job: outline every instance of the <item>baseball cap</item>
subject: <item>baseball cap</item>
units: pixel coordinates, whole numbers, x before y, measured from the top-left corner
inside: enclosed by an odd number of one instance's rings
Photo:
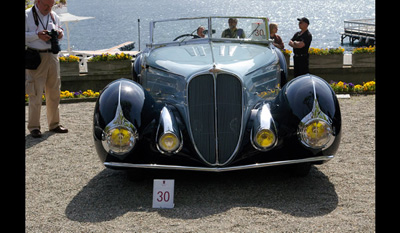
[[[297,18],[298,21],[302,21],[308,24],[310,24],[308,19],[305,17],[301,18]]]

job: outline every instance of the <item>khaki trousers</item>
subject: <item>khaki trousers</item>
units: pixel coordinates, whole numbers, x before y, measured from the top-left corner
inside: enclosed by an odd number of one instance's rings
[[[58,54],[55,54],[51,53],[40,53],[41,63],[36,70],[26,70],[26,82],[25,84],[26,92],[29,96],[29,114],[28,125],[27,127],[29,131],[36,129],[40,130],[40,117],[43,91],[45,91],[47,118],[49,130],[56,128],[59,124],[60,118],[59,112],[60,92],[61,81],[60,78],[60,70]]]

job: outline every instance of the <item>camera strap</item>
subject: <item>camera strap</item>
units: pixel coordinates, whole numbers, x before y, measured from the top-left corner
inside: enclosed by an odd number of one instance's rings
[[[33,16],[36,26],[39,26],[39,20],[41,24],[42,25],[44,30],[47,30],[48,25],[49,21],[49,15],[47,18],[46,28],[38,15],[37,11],[36,13],[36,8],[34,5],[32,8]],[[53,23],[54,21],[54,25],[56,23],[54,18],[52,14],[51,13],[50,11],[50,18],[51,16]]]

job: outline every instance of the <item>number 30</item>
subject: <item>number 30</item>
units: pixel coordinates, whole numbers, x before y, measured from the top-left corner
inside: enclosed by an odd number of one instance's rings
[[[168,202],[170,198],[170,193],[168,191],[162,192],[163,191],[158,191],[157,193],[158,197],[157,200],[158,202],[162,202],[163,201]]]

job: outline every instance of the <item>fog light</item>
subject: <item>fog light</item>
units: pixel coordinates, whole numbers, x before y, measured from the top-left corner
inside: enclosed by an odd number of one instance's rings
[[[159,147],[164,151],[169,153],[174,152],[179,148],[180,142],[179,138],[174,134],[172,133],[166,133],[162,135],[159,140]]]
[[[303,144],[310,147],[315,148],[322,148],[330,144],[332,136],[332,130],[330,124],[320,119],[315,119],[310,121],[305,124],[300,129],[300,138]]]
[[[271,146],[275,143],[276,138],[275,135],[271,130],[267,129],[262,129],[258,131],[254,139],[255,142],[257,146],[263,149],[265,149]]]

